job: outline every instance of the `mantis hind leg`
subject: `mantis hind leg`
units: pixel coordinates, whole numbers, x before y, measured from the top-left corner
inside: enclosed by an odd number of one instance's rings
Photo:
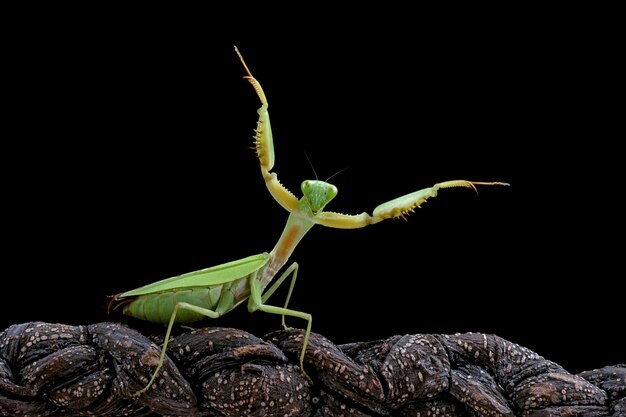
[[[190,310],[211,318],[218,318],[221,314],[215,311],[203,308],[184,302],[178,302],[175,306],[170,319],[166,332],[161,350],[161,352],[157,366],[151,378],[146,386],[133,394],[135,396],[139,396],[148,390],[155,380],[163,364],[170,336],[173,326],[175,323],[176,316],[178,309]]]
[[[310,335],[312,324],[312,318],[311,314],[287,308],[295,283],[297,275],[298,264],[294,262],[278,279],[263,295],[260,282],[253,277],[250,278],[250,288],[251,292],[248,304],[248,310],[252,312],[258,310],[272,314],[280,314],[282,317],[282,323],[286,330],[285,316],[297,317],[307,321],[307,327],[305,331],[302,350],[299,357],[300,367],[305,377],[311,382],[311,379],[304,370],[303,362]],[[293,271],[290,287],[284,307],[280,307],[264,304],[276,290],[280,285]]]

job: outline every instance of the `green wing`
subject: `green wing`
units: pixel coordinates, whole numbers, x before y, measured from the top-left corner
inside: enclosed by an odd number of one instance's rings
[[[168,290],[193,287],[208,287],[234,281],[244,277],[258,270],[268,263],[270,256],[268,253],[262,253],[234,261],[165,279],[146,285],[142,287],[119,294],[117,297],[126,297],[137,296],[155,293]]]

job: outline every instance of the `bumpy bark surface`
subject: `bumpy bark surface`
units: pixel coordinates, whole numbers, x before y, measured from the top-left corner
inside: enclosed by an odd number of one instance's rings
[[[10,326],[0,334],[0,415],[5,416],[258,416],[344,417],[387,416],[412,417],[427,416],[626,416],[626,364],[615,365],[571,375],[558,365],[525,348],[493,335],[471,333],[451,335],[421,334],[391,337],[385,340],[338,345],[317,334],[312,334],[304,367],[314,383],[307,382],[297,366],[303,333],[298,330],[273,332],[262,339],[237,329],[208,327],[181,333],[170,342],[165,363],[155,384],[147,393],[137,397],[131,395],[146,384],[158,362],[160,341],[149,339],[129,327],[116,323],[101,323],[85,326],[33,322]]]

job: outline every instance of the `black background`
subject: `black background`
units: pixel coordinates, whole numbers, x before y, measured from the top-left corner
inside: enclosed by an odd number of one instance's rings
[[[503,11],[494,17],[477,10],[422,14],[397,24],[393,18],[320,16],[314,23],[303,24],[304,15],[276,28],[262,18],[238,22],[249,31],[234,30],[223,15],[194,11],[145,10],[128,14],[85,11],[79,18],[28,14],[13,16],[18,22],[5,39],[4,57],[3,210],[2,327],[34,320],[80,324],[119,319],[141,328],[141,323],[103,312],[104,297],[168,277],[272,249],[288,215],[266,192],[251,145],[258,101],[232,48],[236,43],[268,96],[276,149],[275,173],[298,197],[301,180],[314,177],[307,155],[321,180],[347,168],[332,179],[340,193],[327,209],[347,213],[371,212],[381,202],[450,179],[511,182],[511,187],[480,187],[479,196],[467,189],[443,190],[406,221],[391,220],[360,230],[313,229],[293,253],[301,268],[290,307],[314,314],[313,329],[337,343],[383,338],[402,333],[491,332],[531,349],[575,372],[624,361],[622,314],[624,310],[622,259],[624,226],[619,185],[623,158],[617,150],[616,109],[606,103],[612,98],[611,52],[603,49],[611,35],[565,15]],[[260,336],[279,327],[279,318],[240,309],[207,325],[239,327]],[[281,305],[285,291],[275,294],[274,303]]]

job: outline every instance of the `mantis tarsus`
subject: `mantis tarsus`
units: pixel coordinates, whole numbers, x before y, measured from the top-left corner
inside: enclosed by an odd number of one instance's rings
[[[391,218],[403,218],[431,197],[435,197],[439,189],[455,187],[466,187],[476,190],[475,185],[509,185],[502,182],[481,182],[462,180],[450,180],[394,199],[377,206],[371,215],[365,212],[358,215],[349,215],[324,211],[325,206],[338,194],[337,188],[328,182],[316,180],[304,180],[301,185],[303,195],[299,200],[278,181],[276,173],[271,172],[274,165],[274,150],[268,110],[268,102],[260,83],[253,77],[242,56],[235,46],[236,52],[247,73],[244,78],[251,83],[262,104],[258,111],[259,117],[254,137],[254,147],[260,163],[262,176],[270,193],[279,204],[290,213],[285,227],[272,252],[254,255],[227,263],[159,281],[136,289],[108,297],[107,311],[121,310],[125,314],[147,321],[168,324],[158,364],[146,386],[134,394],[138,395],[150,388],[162,366],[173,325],[197,321],[205,317],[216,318],[227,313],[246,300],[249,312],[258,310],[282,316],[282,324],[286,329],[285,316],[297,317],[307,321],[300,358],[300,367],[305,376],[303,362],[312,326],[312,318],[310,314],[287,308],[297,276],[298,264],[294,262],[267,288],[284,265],[303,236],[316,224],[334,228],[352,229],[364,227]],[[266,304],[269,298],[291,274],[291,281],[284,307]]]

